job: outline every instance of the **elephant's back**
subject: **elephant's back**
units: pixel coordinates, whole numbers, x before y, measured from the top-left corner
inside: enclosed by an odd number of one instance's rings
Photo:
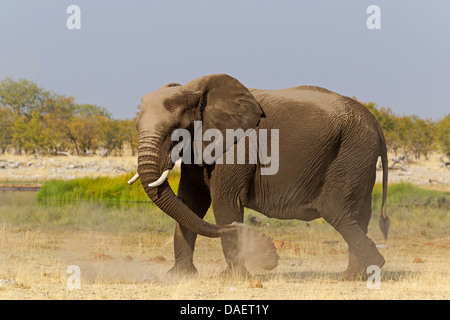
[[[284,126],[290,122],[299,124],[307,121],[316,125],[321,126],[325,129],[330,126],[335,129],[342,128],[350,128],[356,125],[363,126],[371,129],[375,135],[377,128],[376,120],[369,110],[356,100],[339,94],[321,87],[311,86],[298,86],[290,88],[275,90],[251,89],[252,93],[263,109],[267,117],[267,122],[268,126]],[[287,112],[290,117],[284,117]]]
[[[335,102],[342,96],[336,93],[324,88],[313,86],[297,86],[291,88],[275,90],[270,90],[252,89],[251,92],[262,107],[264,111],[271,111],[275,112],[279,110],[284,112],[287,108],[292,112],[298,111],[301,112],[305,112],[312,111],[316,113],[321,112],[327,113],[332,115],[337,113],[341,113],[345,110],[340,110],[340,104]]]

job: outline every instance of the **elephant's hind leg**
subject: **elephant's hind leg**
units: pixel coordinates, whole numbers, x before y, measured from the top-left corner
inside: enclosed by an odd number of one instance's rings
[[[356,220],[359,226],[363,232],[367,235],[368,229],[368,225],[370,220],[371,214],[371,204],[372,197],[371,192],[368,192],[365,199],[366,199],[362,207]],[[358,266],[360,263],[358,259],[358,255],[354,252],[352,247],[349,247],[349,261],[347,269],[344,272],[343,279],[351,279],[357,277],[359,267]]]
[[[366,233],[362,230],[357,221],[353,221],[345,221],[336,228],[341,234],[349,246],[349,264],[342,276],[342,280],[348,280],[367,279],[367,268],[372,265],[377,265],[380,269],[386,263],[383,257],[379,252],[371,239],[367,237]]]
[[[324,219],[334,227],[342,236],[348,245],[349,251],[349,263],[347,268],[342,277],[344,279],[363,279],[367,278],[367,267],[375,265],[381,268],[385,262],[384,258],[379,252],[374,243],[367,235],[368,225],[371,213],[371,194],[375,178],[375,174],[376,156],[371,157],[365,154],[359,157],[359,163],[352,163],[349,159],[349,155],[344,153],[334,164],[329,170],[328,175],[328,180],[325,184],[319,200],[319,211]],[[355,154],[353,158],[358,158]]]
[[[367,266],[375,265],[381,268],[384,265],[385,261],[383,257],[379,252],[374,243],[367,235],[367,228],[368,220],[366,224],[367,215],[359,217],[359,210],[355,215],[338,205],[334,209],[330,208],[321,211],[322,213],[322,217],[336,229],[342,236],[348,245],[349,251],[349,263],[347,268],[342,277],[343,280],[367,279]]]

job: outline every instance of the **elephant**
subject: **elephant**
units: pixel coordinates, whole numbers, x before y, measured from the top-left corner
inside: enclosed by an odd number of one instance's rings
[[[197,78],[185,84],[170,83],[144,96],[136,124],[139,140],[137,175],[130,180],[130,184],[139,178],[146,193],[157,206],[176,221],[174,240],[175,264],[168,272],[174,273],[195,274],[197,270],[193,262],[194,245],[198,234],[208,237],[219,237],[227,265],[225,272],[248,273],[245,254],[240,254],[252,237],[256,243],[271,241],[268,237],[243,225],[244,208],[255,210],[270,218],[307,220],[322,218],[337,230],[348,245],[349,259],[347,268],[342,274],[341,279],[359,279],[365,275],[368,266],[375,265],[381,268],[386,263],[372,240],[366,235],[371,214],[372,191],[375,182],[377,161],[381,156],[383,193],[379,226],[386,239],[390,223],[386,211],[387,185],[388,180],[386,143],[381,126],[369,110],[356,100],[316,86],[300,86],[275,90],[247,88],[236,79],[226,74],[212,74]],[[256,130],[278,130],[279,168],[275,174],[261,174],[264,165],[258,158],[256,163],[182,162],[179,188],[176,196],[167,181],[167,174],[174,166],[171,153],[176,143],[170,137],[176,129],[182,128],[194,135],[194,123],[200,121],[203,133],[213,128],[225,134],[228,129]],[[268,262],[267,270],[276,266],[278,257],[271,246],[267,245],[268,254],[261,259]],[[206,222],[203,218],[211,205],[216,224]],[[237,139],[223,149],[223,155],[237,149]],[[268,145],[274,142],[267,138]]]

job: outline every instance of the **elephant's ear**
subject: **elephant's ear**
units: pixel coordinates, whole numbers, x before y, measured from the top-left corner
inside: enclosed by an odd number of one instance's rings
[[[225,129],[241,129],[245,130],[256,127],[264,113],[260,105],[246,87],[236,79],[230,76],[223,74],[204,76],[204,81],[206,88],[205,93],[201,102],[203,110],[203,129],[219,129],[225,135]]]
[[[212,129],[219,129],[224,140],[223,151],[229,147],[229,141],[225,142],[226,136],[226,130],[230,129],[234,130],[241,129],[245,132],[246,131],[257,126],[261,118],[265,116],[261,107],[254,97],[246,87],[236,79],[226,74],[216,74],[202,77],[185,84],[185,88],[202,93],[198,103],[201,117],[203,133],[207,130]],[[204,149],[210,142],[203,142]]]

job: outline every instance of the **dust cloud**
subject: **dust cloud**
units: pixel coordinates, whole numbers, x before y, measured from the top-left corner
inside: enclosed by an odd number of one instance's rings
[[[276,267],[278,264],[279,257],[276,251],[276,248],[271,238],[256,228],[243,224],[239,224],[239,227],[237,239],[237,245],[239,258],[245,261],[245,266],[253,269],[270,270]]]

